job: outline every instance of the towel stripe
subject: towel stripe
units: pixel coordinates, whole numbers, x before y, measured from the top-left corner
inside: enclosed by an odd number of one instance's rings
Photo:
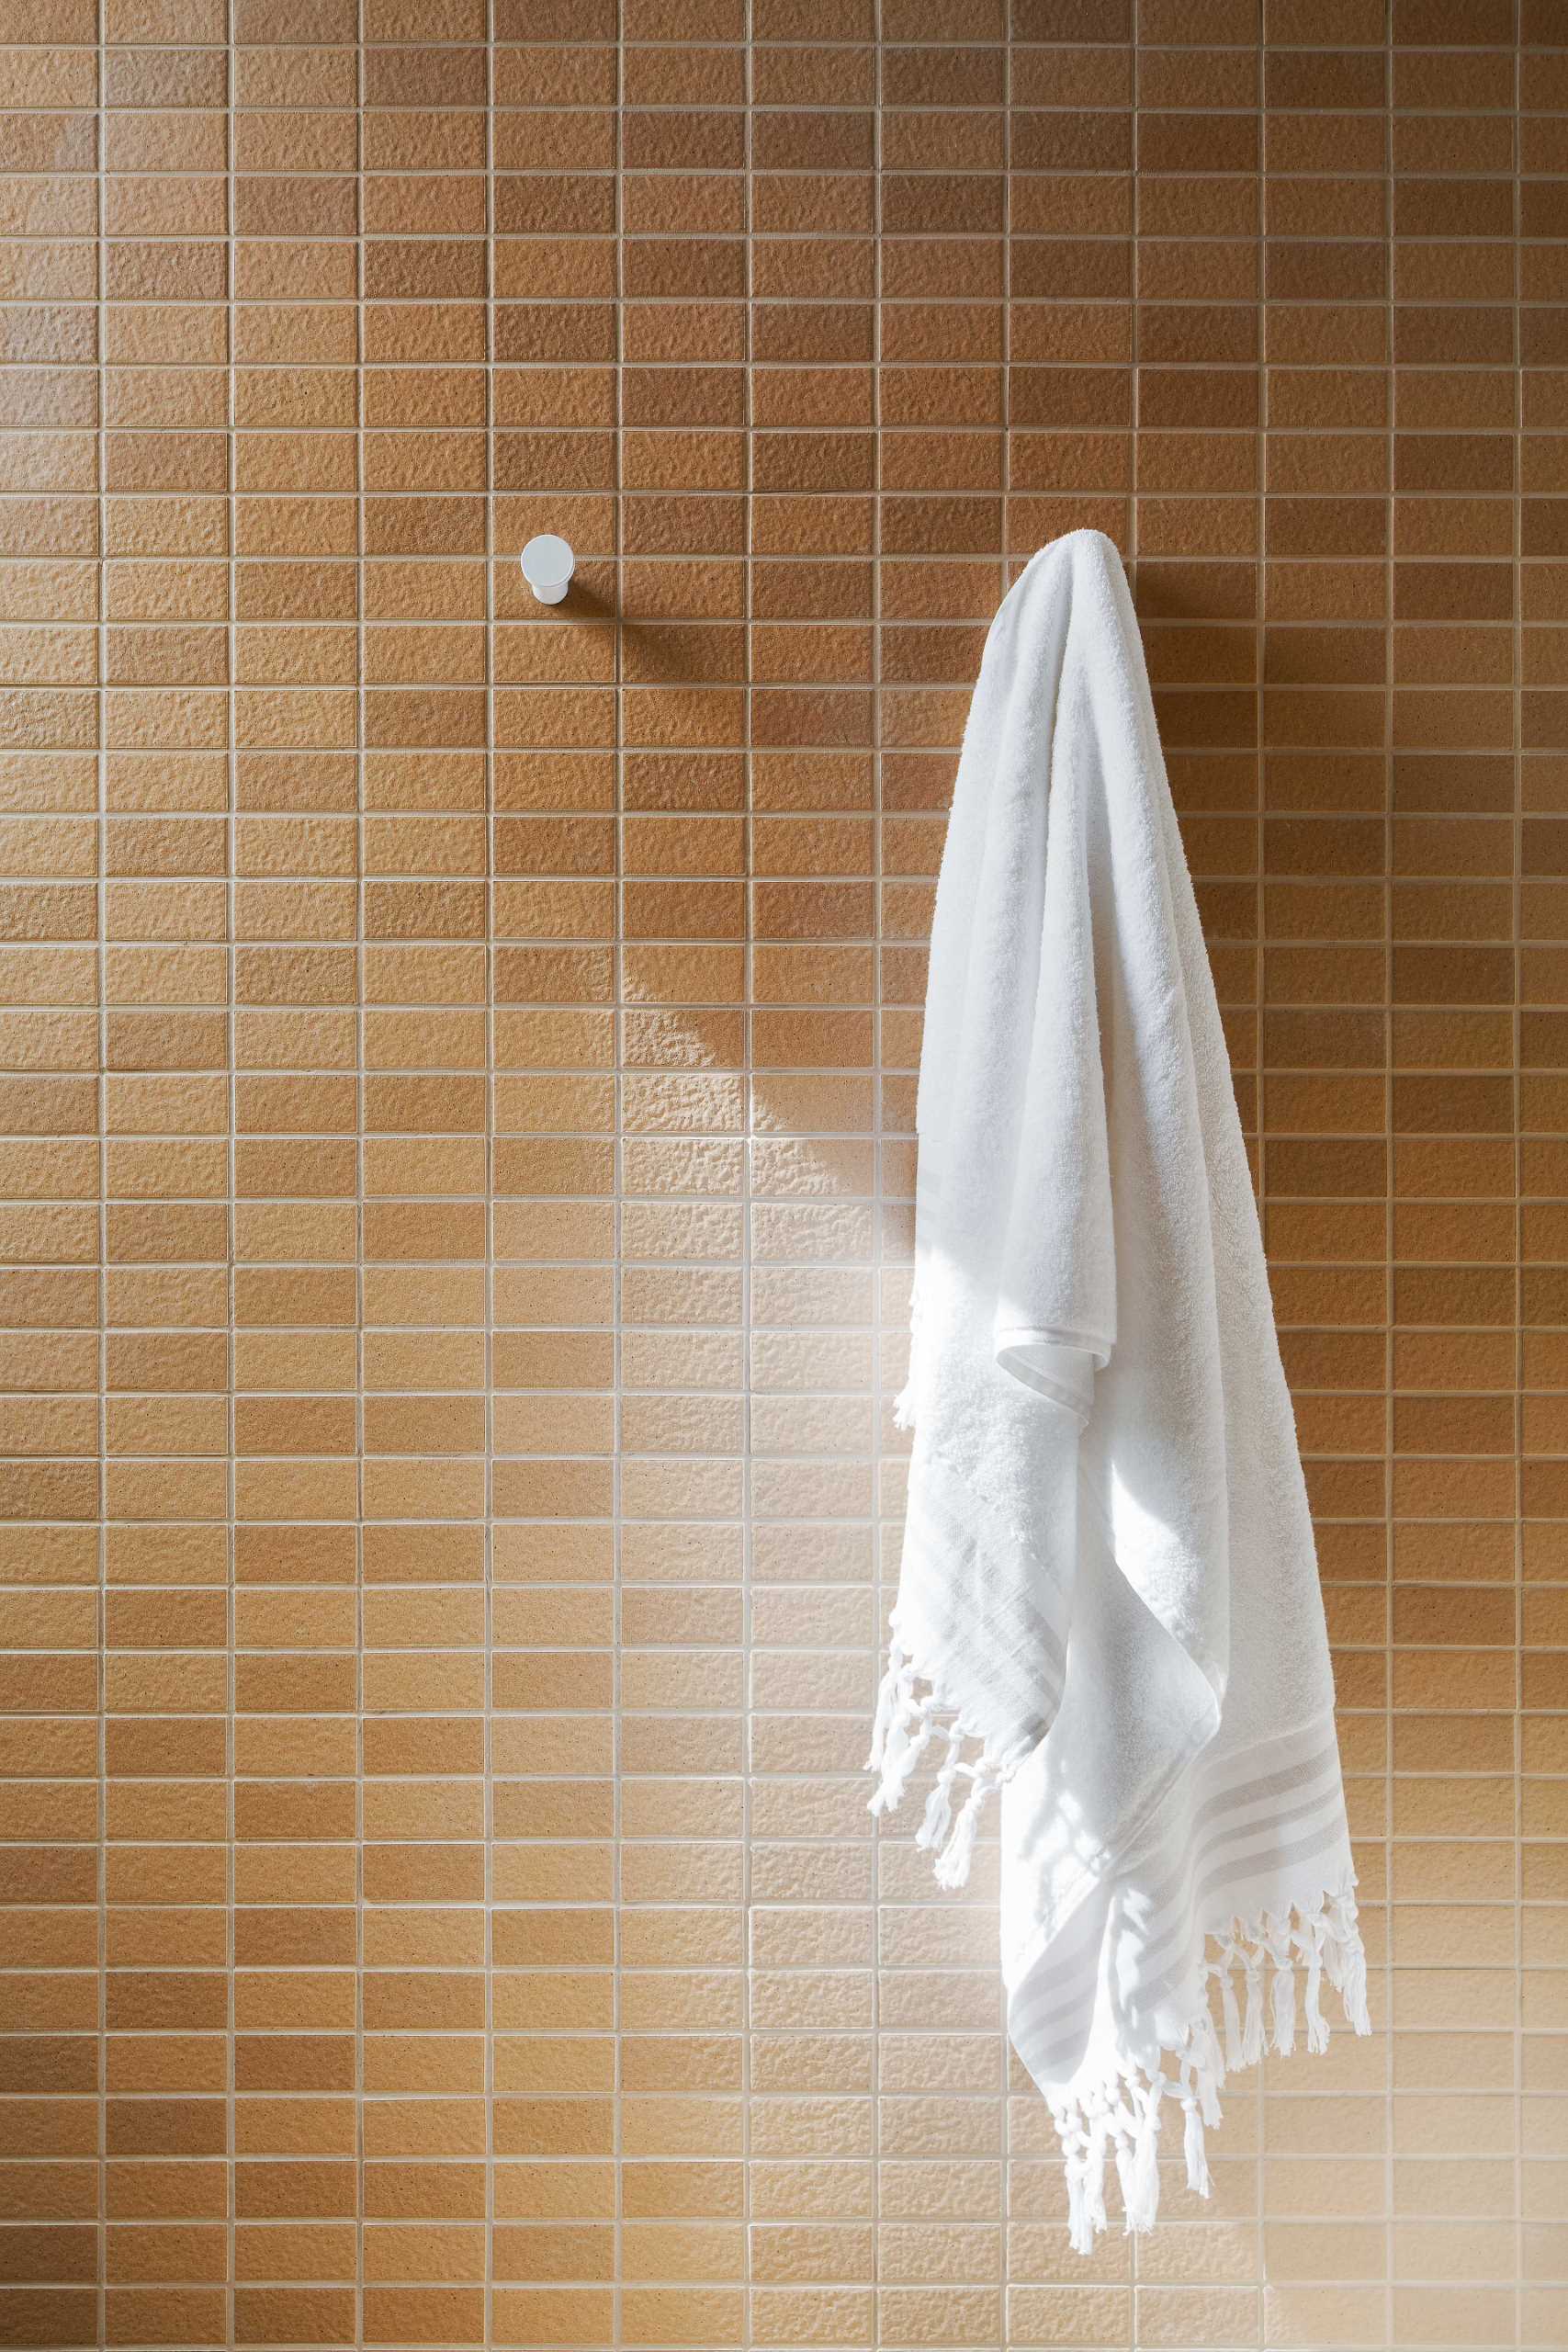
[[[1065,1674],[1068,1597],[1043,1575],[1016,1533],[1005,1528],[933,1456],[912,1485],[903,1548],[898,1608],[901,1637],[919,1668],[926,1663],[924,1652],[957,1667],[965,1690],[987,1694],[987,1735],[1000,1752],[1012,1753],[1041,1737],[1059,1702]],[[997,1573],[1001,1557],[1019,1563],[1015,1573]]]
[[[1063,2080],[1074,2071],[1087,2038],[1099,1995],[1100,1971],[1091,1948],[1103,1942],[1108,1920],[1115,1951],[1118,2006],[1132,2017],[1151,2019],[1163,1999],[1178,1990],[1210,1933],[1258,1909],[1285,1871],[1297,1876],[1318,1858],[1335,1857],[1340,1867],[1322,1870],[1309,1890],[1302,1877],[1303,1904],[1314,1904],[1325,1884],[1348,1873],[1337,1756],[1329,1727],[1318,1723],[1280,1742],[1288,1759],[1275,1770],[1259,1772],[1257,1747],[1218,1760],[1207,1775],[1227,1783],[1200,1798],[1179,1863],[1151,1891],[1138,1884],[1140,1863],[1170,1853],[1178,1834],[1168,1815],[1130,1860],[1105,1900],[1090,1899],[1012,1990],[1009,2005],[1009,2030],[1030,2071],[1043,2081]]]

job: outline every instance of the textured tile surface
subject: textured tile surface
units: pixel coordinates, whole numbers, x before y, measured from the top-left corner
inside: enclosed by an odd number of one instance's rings
[[[0,1546],[0,2342],[18,2346],[998,2347],[1550,2347],[1568,2330],[1568,17],[1553,0],[0,0],[0,1320],[6,1327]],[[954,754],[987,619],[1041,540],[1089,524],[1127,553],[1228,1028],[1319,1527],[1381,2031],[1236,2091],[1205,2209],[1172,2182],[1158,2236],[1072,2257],[1046,2115],[1006,2057],[987,1866],[964,1902],[937,1898],[906,1834],[874,1836],[859,1775],[897,1534],[903,1452],[886,1407],[902,1376],[923,947]],[[536,606],[514,556],[542,528],[578,548],[571,602]]]

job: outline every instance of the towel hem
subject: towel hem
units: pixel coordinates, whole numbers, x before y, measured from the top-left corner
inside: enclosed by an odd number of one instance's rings
[[[1268,2049],[1287,2057],[1296,2049],[1299,2018],[1308,2051],[1319,2054],[1329,2047],[1329,2027],[1319,2002],[1324,1977],[1339,1994],[1346,2019],[1358,2036],[1370,2035],[1365,1953],[1358,1926],[1353,1876],[1348,1885],[1321,1891],[1314,1903],[1226,1922],[1205,1939],[1199,2005],[1179,2036],[1161,2044],[1150,2065],[1127,2060],[1060,2091],[1045,2089],[1063,2150],[1068,2190],[1070,2245],[1084,2256],[1108,2225],[1104,2194],[1108,2162],[1113,2161],[1122,2190],[1126,2234],[1140,2234],[1155,2227],[1159,2203],[1158,2143],[1162,2103],[1168,2094],[1184,2113],[1183,2151],[1189,2188],[1206,2199],[1213,2187],[1206,2158],[1205,2128],[1222,2121],[1218,2095],[1230,2074],[1258,2064]],[[1223,2028],[1217,2028],[1208,2001],[1211,1984],[1219,1986]],[[1237,1991],[1237,1973],[1245,1989],[1245,2014]],[[1273,1972],[1266,1997],[1265,1966]]]
[[[1109,1363],[1113,1349],[1113,1343],[1102,1335],[1060,1328],[1032,1325],[998,1327],[995,1334],[997,1348],[1032,1344],[1059,1346],[1080,1351],[1091,1356],[1097,1370],[1103,1370]]]
[[[997,1328],[992,1340],[997,1362],[1018,1384],[1075,1419],[1081,1428],[1087,1427],[1091,1410],[1078,1396],[1037,1374],[1026,1374],[1004,1360],[1010,1351],[1033,1345],[1077,1350],[1088,1356],[1096,1374],[1107,1368],[1113,1352],[1113,1342],[1103,1335],[1046,1326],[1010,1326]],[[916,1363],[919,1336],[920,1303],[918,1280],[910,1308],[911,1339],[910,1367],[904,1387],[894,1396],[893,1423],[899,1431],[911,1432],[918,1427]]]

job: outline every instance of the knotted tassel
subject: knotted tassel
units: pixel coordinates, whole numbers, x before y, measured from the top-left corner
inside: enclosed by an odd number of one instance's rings
[[[1320,2054],[1327,2049],[1329,2041],[1328,2027],[1322,2014],[1320,1998],[1323,1966],[1323,1927],[1321,1922],[1313,1922],[1309,1927],[1304,1941],[1306,1970],[1303,2006],[1304,2009],[1307,2049],[1313,2054]]]
[[[865,1767],[866,1770],[881,1772],[886,1758],[888,1740],[897,1712],[904,1668],[900,1658],[896,1652],[880,1683],[871,1746]]]
[[[1260,1962],[1249,1951],[1243,1953],[1247,1987],[1245,2018],[1242,2035],[1242,2064],[1249,2067],[1258,2064],[1263,2054],[1264,2042],[1263,2002]]]
[[[1369,2035],[1371,2030],[1369,2009],[1365,1956],[1358,1936],[1352,1926],[1349,1942],[1341,1950],[1341,1996],[1346,2017],[1358,2035]]]
[[[988,1789],[987,1781],[977,1773],[968,1798],[959,1812],[951,1832],[934,1865],[934,1875],[938,1884],[950,1891],[964,1887],[968,1880],[978,1833],[980,1815]]]
[[[1105,2202],[1105,2175],[1107,2153],[1107,2135],[1104,2118],[1097,2116],[1087,2126],[1088,2145],[1084,2176],[1084,2208],[1089,2233],[1089,2251],[1095,2234],[1107,2229],[1108,2219]]]
[[[875,1816],[894,1808],[902,1789],[904,1759],[908,1745],[908,1736],[899,1711],[896,1708],[883,1736],[879,1783],[869,1802],[868,1810]]]
[[[1119,2109],[1119,2124],[1127,2118],[1117,2137],[1117,2170],[1122,2177],[1122,2198],[1129,2237],[1136,2237],[1154,2227],[1159,2212],[1159,2100],[1167,2086],[1165,2075],[1156,2075],[1145,2092],[1138,2084],[1128,2084],[1128,2098],[1134,2112]]]
[[[1074,2253],[1086,2256],[1093,2253],[1095,2231],[1089,2214],[1088,2189],[1089,2146],[1088,2135],[1080,2131],[1075,2135],[1066,2158],[1066,2169],[1068,2195],[1068,2224],[1069,2243]]]
[[[1266,1917],[1264,1923],[1266,1947],[1274,1965],[1272,1990],[1272,2048],[1280,2056],[1291,2056],[1295,2045],[1297,2009],[1295,1976],[1291,1953],[1291,1933],[1288,1918],[1281,1926]]]
[[[931,1735],[932,1727],[929,1711],[920,1709],[911,1732],[901,1716],[896,1718],[888,1733],[880,1784],[868,1807],[875,1815],[897,1809]]]
[[[1340,1993],[1346,2018],[1358,2035],[1371,2034],[1371,2026],[1367,2001],[1367,1979],[1365,1955],[1358,1926],[1358,1907],[1354,1894],[1348,1891],[1329,1897],[1324,1907],[1324,1962],[1329,1980]]]
[[[947,1836],[952,1824],[952,1792],[961,1757],[963,1735],[955,1722],[948,1730],[948,1748],[936,1782],[929,1797],[924,1816],[916,1839],[919,1848],[928,1850],[939,1848]]]
[[[1134,2195],[1128,2209],[1128,2231],[1140,2233],[1155,2228],[1159,2202],[1158,2137],[1161,2125],[1161,2098],[1167,2085],[1163,2074],[1156,2074],[1143,2101],[1134,2141]]]
[[[1224,2060],[1227,2070],[1239,2070],[1245,2064],[1243,2033],[1240,2012],[1231,1962],[1234,1956],[1234,1948],[1219,1970],[1223,2011]]]
[[[1218,2087],[1224,2078],[1225,2064],[1212,2018],[1205,2008],[1199,2018],[1191,2039],[1190,2072],[1203,2122],[1210,2126],[1217,2126],[1223,2120],[1218,2096]]]
[[[1236,2000],[1236,1979],[1231,1966],[1235,1952],[1226,1953],[1220,1970],[1220,2014],[1224,2019],[1224,2065],[1230,2073],[1246,2064],[1241,2041],[1241,2007]]]
[[[1331,1898],[1325,1907],[1325,1962],[1330,1979],[1339,1991],[1346,2018],[1359,2036],[1371,2033],[1371,2028],[1368,2006],[1365,1954],[1358,1926],[1358,1906],[1353,1894],[1347,1892]]]
[[[1126,2233],[1133,2233],[1134,2227],[1133,2216],[1138,2201],[1134,2148],[1121,2110],[1108,2122],[1114,2138],[1114,2160],[1122,2199]]]
[[[1207,2162],[1204,2120],[1197,2093],[1190,2085],[1183,2095],[1184,2119],[1184,2154],[1189,2188],[1197,2195],[1207,2199],[1212,2194],[1213,2181]]]

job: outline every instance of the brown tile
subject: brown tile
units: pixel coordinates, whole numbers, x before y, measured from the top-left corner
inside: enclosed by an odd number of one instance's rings
[[[879,2275],[895,2326],[991,2338],[1003,2222],[1025,2325],[1138,2344],[1231,2336],[1251,2257],[1213,2229],[1079,2288],[1061,2286],[1056,2176],[1017,2156],[1039,2108],[1015,2073],[1013,2211],[997,2204],[992,2147],[998,2041],[984,1956],[897,1904],[900,1957],[881,1977],[889,2148],[951,2146],[954,2098],[984,2136],[937,2211],[920,2162],[886,2166],[874,2233],[864,2096],[870,1933],[848,1729],[872,1672],[874,1313],[895,1377],[913,1196],[912,1101],[932,889],[953,765],[986,624],[1040,540],[1088,525],[1137,554],[1136,597],[1185,840],[1263,1190],[1285,1349],[1318,1517],[1365,1889],[1398,1913],[1393,2039],[1351,2103],[1367,2145],[1403,2152],[1400,2341],[1504,2333],[1516,2223],[1508,2034],[1470,2035],[1461,2057],[1452,1998],[1507,2023],[1528,1992],[1527,2080],[1547,2084],[1562,1709],[1567,311],[1556,279],[1568,84],[1545,0],[52,0],[11,29],[11,178],[0,189],[6,282],[6,936],[19,1064],[0,1085],[17,1248],[51,1247],[0,1276],[17,1336],[5,1569],[25,1611],[0,1690],[44,1728],[1,1823],[23,1902],[9,1928],[16,2241],[0,2328],[24,2342],[218,2340],[231,2208],[237,2327],[246,2341],[456,2341],[483,2335],[487,2147],[493,2138],[495,2317],[502,2334],[577,2342],[604,2334],[618,2194],[630,2334],[728,2340],[745,2280],[764,2334],[861,2334]],[[1380,2157],[1345,2163],[1342,2101],[1274,2098],[1269,2327],[1301,2341],[1382,2338]],[[536,528],[565,528],[581,552],[571,604],[547,620],[525,597],[508,554]],[[97,2074],[96,1622],[107,1657],[107,2044]],[[751,1729],[755,1933],[749,2078],[739,2071],[742,1711]],[[1494,2159],[1461,2177],[1443,2137],[1482,2120]],[[742,1547],[749,1529],[754,1706],[741,1702]],[[1522,1692],[1528,1772],[1516,1789],[1508,1712]],[[1533,2245],[1527,2334],[1551,2334]],[[96,2220],[99,2107],[107,2112],[107,2222]]]
[[[481,48],[373,46],[366,49],[364,71],[365,100],[368,107],[426,108],[483,107],[487,98],[486,58]]]

